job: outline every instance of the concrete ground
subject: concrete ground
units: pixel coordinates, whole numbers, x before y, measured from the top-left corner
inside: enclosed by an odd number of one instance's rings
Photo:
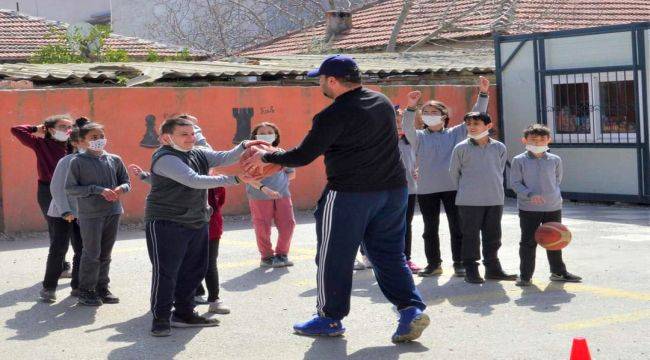
[[[481,286],[465,284],[461,279],[451,278],[448,232],[444,218],[441,228],[445,274],[439,277],[415,280],[427,304],[432,323],[418,342],[396,346],[389,341],[397,320],[396,312],[381,294],[370,270],[355,273],[351,315],[343,321],[348,330],[344,337],[313,339],[292,334],[292,323],[310,318],[315,306],[315,237],[313,220],[309,212],[296,214],[298,222],[291,253],[296,265],[289,269],[260,270],[253,232],[246,217],[227,218],[219,262],[223,298],[232,308],[232,314],[218,316],[222,323],[216,328],[186,330],[176,329],[169,338],[154,338],[149,335],[150,317],[148,310],[150,271],[143,230],[122,231],[114,252],[111,272],[113,292],[121,298],[121,303],[94,308],[76,307],[74,298],[69,297],[69,280],[61,281],[56,304],[47,304],[36,301],[47,253],[47,236],[42,233],[0,242],[0,356],[4,359],[158,359],[177,358],[224,359],[568,359],[573,337],[587,337],[593,359],[650,359],[650,266],[650,207],[591,205],[567,203],[564,212],[565,223],[573,230],[574,240],[564,253],[569,271],[585,277],[583,284],[557,284],[548,282],[548,266],[543,253],[539,252],[534,287],[522,290],[510,282],[488,282]],[[514,207],[509,202],[503,221],[504,239],[500,255],[506,270],[517,272],[518,220]],[[414,259],[420,263],[424,260],[422,241],[417,235],[414,242]],[[422,234],[422,218],[417,214],[414,220],[414,234]]]

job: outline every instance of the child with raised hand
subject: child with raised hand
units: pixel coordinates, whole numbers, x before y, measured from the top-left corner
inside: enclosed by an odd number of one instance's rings
[[[295,170],[291,168],[284,168],[280,171],[262,180],[260,186],[253,184],[247,184],[246,189],[250,207],[253,225],[257,240],[258,249],[261,255],[260,267],[279,267],[294,266],[288,257],[292,237],[295,226],[295,220],[289,187],[289,183],[295,178]],[[276,148],[280,142],[280,131],[274,123],[264,122],[254,127],[251,134],[251,139],[265,141]],[[271,226],[274,222],[278,232],[278,238],[275,251],[271,242]],[[263,191],[268,188],[272,189],[271,193]]]
[[[532,286],[531,280],[535,267],[535,257],[537,245],[535,238],[535,232],[540,225],[547,222],[561,222],[562,196],[559,188],[562,178],[562,161],[560,157],[548,152],[548,146],[551,141],[551,132],[547,127],[541,124],[532,124],[524,132],[523,142],[526,148],[525,152],[514,157],[512,163],[510,178],[511,187],[517,194],[521,233],[521,238],[519,250],[520,260],[520,274],[515,285],[522,286]],[[546,250],[551,272],[550,281],[581,282],[582,278],[568,272],[564,263],[561,250]]]
[[[495,280],[516,280],[516,276],[504,273],[498,257],[498,251],[501,245],[501,223],[504,201],[503,175],[507,158],[506,148],[504,144],[489,137],[489,132],[493,125],[490,117],[487,113],[471,112],[463,117],[468,130],[468,138],[454,147],[449,171],[453,182],[458,188],[455,201],[460,219],[462,235],[462,259],[465,270],[465,282],[476,284],[483,283],[484,279],[479,274],[477,261],[481,259],[481,242],[482,246],[483,263],[485,267],[485,278]]]
[[[79,144],[87,150],[71,160],[65,186],[66,195],[77,198],[79,224],[83,247],[79,272],[79,305],[99,306],[105,303],[119,303],[119,298],[113,295],[109,289],[109,273],[112,251],[117,235],[120,216],[124,212],[120,201],[121,196],[130,190],[130,183],[127,171],[120,157],[104,151],[107,142],[103,125],[96,123],[88,123],[79,129]]]
[[[86,151],[79,142],[79,128],[88,123],[88,119],[80,118],[76,120],[68,141],[75,152],[60,159],[53,173],[50,185],[50,190],[52,197],[47,214],[50,237],[50,244],[43,283],[43,287],[40,292],[40,299],[46,302],[52,302],[56,300],[56,289],[60,278],[64,270],[63,265],[68,248],[71,243],[74,252],[70,286],[72,290],[71,295],[76,297],[79,293],[79,268],[82,249],[82,243],[78,221],[77,206],[76,199],[67,196],[65,192],[65,184],[70,162],[77,154]]]
[[[452,257],[455,276],[463,277],[465,273],[461,257],[461,243],[462,237],[457,208],[455,204],[457,185],[452,180],[449,173],[452,152],[455,146],[467,138],[467,128],[464,123],[449,128],[449,109],[444,103],[433,100],[427,101],[421,108],[422,119],[425,125],[425,129],[416,131],[416,124],[417,108],[421,98],[421,92],[413,91],[408,94],[407,102],[408,106],[403,116],[403,128],[405,136],[415,151],[418,166],[417,193],[417,199],[424,222],[424,231],[423,235],[427,265],[418,275],[425,277],[442,274],[439,229],[440,205],[442,201],[447,218],[450,232]],[[488,93],[490,83],[487,78],[479,77],[479,95],[472,111],[486,112],[489,100]]]

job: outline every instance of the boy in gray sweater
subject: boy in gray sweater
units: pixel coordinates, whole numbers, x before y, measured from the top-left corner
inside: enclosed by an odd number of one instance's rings
[[[535,256],[537,244],[534,237],[536,231],[540,224],[548,222],[561,222],[562,197],[559,186],[562,179],[562,162],[560,157],[548,152],[548,145],[551,140],[551,134],[548,128],[540,124],[535,124],[528,127],[524,132],[524,137],[523,141],[526,146],[525,152],[513,158],[510,179],[511,188],[516,192],[519,212],[521,232],[521,240],[519,249],[520,261],[520,275],[515,285],[522,286],[532,286],[531,280],[535,266]],[[551,271],[550,281],[581,282],[581,277],[568,273],[562,258],[562,250],[555,251],[547,250],[547,256]]]
[[[119,299],[109,291],[109,268],[112,250],[116,239],[120,215],[124,212],[119,200],[122,195],[130,190],[130,181],[125,167],[120,157],[104,151],[106,141],[102,124],[90,123],[79,129],[80,144],[87,150],[70,161],[70,167],[66,181],[65,190],[68,195],[77,199],[79,223],[83,246],[79,274],[79,305],[99,306],[105,303],[118,303]]]
[[[502,269],[498,256],[498,250],[501,245],[501,223],[504,201],[503,174],[507,158],[505,145],[489,137],[489,131],[492,127],[491,117],[486,113],[470,112],[464,118],[468,131],[468,139],[456,145],[452,153],[450,168],[450,173],[453,183],[458,189],[456,199],[460,220],[462,235],[462,260],[466,271],[465,276],[465,282],[478,284],[484,282],[478,271],[478,261],[481,256],[481,241],[483,246],[483,262],[486,269],[484,277],[494,280],[515,280],[517,276],[506,274]]]

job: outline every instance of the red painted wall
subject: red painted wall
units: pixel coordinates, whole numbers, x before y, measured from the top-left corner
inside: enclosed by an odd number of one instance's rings
[[[152,88],[125,88],[0,90],[0,173],[2,216],[6,232],[41,230],[46,226],[36,202],[36,164],[33,152],[19,143],[10,133],[10,126],[21,124],[37,124],[51,114],[68,113],[75,117],[83,115],[105,125],[108,142],[107,150],[121,156],[126,164],[135,163],[148,168],[153,149],[139,146],[145,132],[145,119],[149,114],[156,117],[156,130],[164,118],[176,113],[187,112],[197,116],[206,138],[215,149],[230,149],[237,128],[232,108],[253,108],[252,125],[264,121],[274,122],[280,127],[282,134],[282,147],[287,149],[297,145],[311,127],[311,118],[331,102],[321,94],[319,87],[271,87],[247,88],[223,87],[191,88]],[[299,209],[313,208],[325,183],[322,157],[310,165],[297,170],[297,178],[291,185],[294,204]],[[474,102],[476,91],[472,86],[421,86],[425,99],[433,98],[445,102],[451,109],[452,124],[458,123]],[[132,179],[133,191],[122,199],[125,209],[124,222],[141,220],[148,186],[136,179]],[[225,214],[240,214],[248,211],[247,201],[242,186],[228,189]],[[414,88],[409,86],[373,87],[383,92],[397,104],[406,105],[406,94]],[[490,114],[496,116],[496,100],[493,95],[490,106]]]

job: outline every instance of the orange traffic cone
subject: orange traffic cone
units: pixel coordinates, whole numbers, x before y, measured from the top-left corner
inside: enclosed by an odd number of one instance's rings
[[[573,338],[573,343],[571,351],[570,360],[591,360],[591,358],[586,339],[579,336],[579,338]]]

